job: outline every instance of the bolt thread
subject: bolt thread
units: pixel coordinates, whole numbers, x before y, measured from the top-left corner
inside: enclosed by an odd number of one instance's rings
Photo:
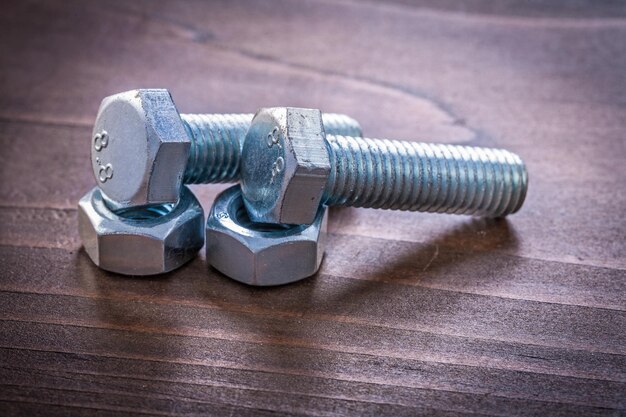
[[[325,133],[329,135],[337,135],[353,137],[362,137],[362,132],[360,124],[354,119],[343,114],[333,113],[322,113],[322,119],[324,126]]]
[[[254,114],[182,114],[181,118],[191,140],[191,147],[183,182],[188,184],[235,182],[238,178],[242,143]]]
[[[415,211],[479,215],[498,217],[516,212],[524,201],[528,181],[525,165],[516,154],[504,150],[439,144],[432,144],[326,135],[331,164],[331,173],[327,182],[323,199],[328,205],[338,205]]]
[[[181,114],[181,118],[188,134],[191,139],[191,148],[183,180],[184,184],[219,183],[238,181],[242,146],[248,129],[254,115],[249,113],[247,114]],[[345,115],[332,113],[324,113],[322,117],[326,132],[333,135],[358,136],[362,135],[359,123],[355,120]]]

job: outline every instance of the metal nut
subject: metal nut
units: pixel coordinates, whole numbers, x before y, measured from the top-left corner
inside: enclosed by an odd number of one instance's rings
[[[252,220],[258,222],[292,224],[310,223],[317,213],[331,168],[329,154],[326,148],[324,128],[322,122],[322,116],[320,110],[293,108],[268,108],[257,111],[244,142],[241,171],[243,192],[246,197],[245,204]]]
[[[116,94],[105,98],[100,107],[94,127],[91,150],[92,168],[98,184],[105,196],[109,205],[115,209],[177,202],[190,150],[190,141],[175,105],[168,91],[161,89],[142,89]]]
[[[78,208],[79,231],[85,250],[95,264],[105,270],[128,275],[148,275],[164,273],[176,269],[194,257],[204,244],[204,218],[202,206],[191,192],[184,186],[177,206],[166,205],[115,212],[109,209],[102,197],[100,190],[96,187],[89,192],[79,201]]]
[[[246,284],[258,286],[268,286],[285,284],[303,279],[316,273],[322,261],[326,242],[327,218],[325,206],[320,207],[313,224],[291,226],[254,223],[250,220],[244,206],[239,185],[229,188],[220,194],[216,199],[207,220],[206,233],[206,251],[207,261],[218,270],[233,279]]]

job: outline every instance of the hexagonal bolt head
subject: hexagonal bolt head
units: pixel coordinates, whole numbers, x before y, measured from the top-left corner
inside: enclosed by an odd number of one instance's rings
[[[245,204],[251,219],[255,222],[289,224],[310,224],[316,216],[330,171],[329,153],[326,147],[324,129],[320,110],[295,108],[264,108],[256,113],[243,145],[241,173],[243,193],[245,197]]]
[[[222,192],[216,199],[207,220],[206,233],[206,256],[209,263],[219,271],[233,279],[246,284],[258,286],[269,286],[286,284],[303,279],[316,273],[319,268],[323,258],[326,240],[327,220],[326,209],[323,205],[319,210],[312,224],[290,226],[253,223],[248,216],[243,203],[240,187],[236,185]]]
[[[97,182],[110,206],[114,208],[122,208],[178,202],[182,181],[190,149],[191,143],[175,105],[168,91],[163,89],[140,89],[117,94],[107,97],[102,101],[93,130],[91,153],[92,167]]]
[[[183,187],[179,203],[175,207],[165,206],[128,210],[122,215],[117,214],[108,208],[97,186],[89,192],[79,201],[78,208],[79,233],[86,252],[95,264],[105,270],[127,275],[150,275],[163,273],[176,269],[194,257],[204,244],[204,216],[202,207],[191,191]]]

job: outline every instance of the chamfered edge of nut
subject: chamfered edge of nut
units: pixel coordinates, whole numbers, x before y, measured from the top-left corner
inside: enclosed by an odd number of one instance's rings
[[[168,272],[181,266],[193,258],[204,244],[204,218],[202,206],[187,188],[183,187],[179,203],[168,213],[154,217],[138,218],[130,218],[119,216],[107,207],[100,191],[97,187],[90,191],[79,201],[78,208],[79,231],[85,251],[95,264],[101,268],[109,271],[127,275],[152,275]]]
[[[309,225],[276,226],[272,225],[254,224],[247,219],[242,221],[241,217],[245,211],[239,186],[234,186],[224,191],[217,197],[207,218],[206,237],[206,261],[219,271],[233,279],[249,285],[262,286],[282,285],[300,280],[317,273],[322,261],[326,242],[327,210],[324,206],[320,208],[314,222]]]

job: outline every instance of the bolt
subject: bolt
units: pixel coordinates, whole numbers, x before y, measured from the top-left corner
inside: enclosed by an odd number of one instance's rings
[[[228,115],[210,114],[203,115],[179,114],[169,92],[163,89],[141,89],[124,92],[107,97],[102,101],[94,127],[91,151],[92,167],[97,182],[109,206],[115,209],[177,203],[183,183],[229,182],[238,180],[242,143],[253,116],[252,114],[232,114]],[[325,131],[347,135],[360,135],[360,127],[354,119],[339,114],[324,114]]]
[[[430,212],[465,214],[499,217],[516,212],[522,206],[527,190],[527,172],[524,164],[518,156],[505,150],[460,146],[362,138],[325,134],[319,110],[288,108],[260,109],[255,116],[244,142],[242,163],[242,189],[246,207],[252,221],[266,223],[311,224],[321,204]]]

